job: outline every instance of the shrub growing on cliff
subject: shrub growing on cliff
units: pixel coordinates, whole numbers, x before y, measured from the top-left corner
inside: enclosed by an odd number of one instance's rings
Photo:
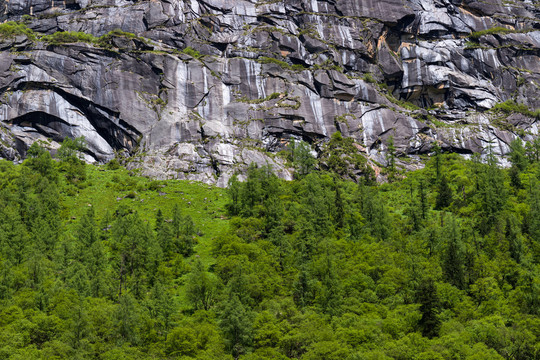
[[[132,34],[134,33],[125,32],[119,29],[115,29],[105,34],[100,37],[96,39],[96,44],[104,48],[108,48],[112,47],[111,40],[116,37],[121,37],[131,39],[138,39],[144,42],[146,42],[146,40],[137,36],[138,35]]]
[[[57,32],[50,35],[43,36],[41,39],[42,41],[50,43],[52,45],[57,45],[61,44],[82,42],[91,43],[95,43],[98,39],[92,35],[81,32]]]
[[[495,27],[490,29],[482,30],[483,31],[472,32],[469,36],[470,39],[477,42],[481,37],[485,35],[513,33],[517,31],[515,30],[502,27]]]
[[[196,59],[201,59],[204,55],[202,54],[198,51],[188,46],[184,49],[182,51],[183,53],[192,57]]]
[[[363,79],[365,82],[372,83],[376,83],[376,81],[371,73],[365,73],[363,77]]]
[[[501,103],[499,103],[492,107],[492,111],[498,112],[502,112],[506,114],[519,113],[532,118],[540,119],[540,110],[531,110],[524,104],[518,103],[511,99]]]
[[[300,64],[295,64],[291,65],[284,61],[283,61],[273,58],[265,56],[262,56],[257,59],[258,63],[265,64],[275,64],[281,67],[281,68],[293,71],[301,71],[307,68],[304,65]]]
[[[35,41],[36,37],[33,31],[24,24],[11,21],[1,24],[0,25],[0,38],[12,38],[16,36],[22,35],[26,35],[30,40]]]

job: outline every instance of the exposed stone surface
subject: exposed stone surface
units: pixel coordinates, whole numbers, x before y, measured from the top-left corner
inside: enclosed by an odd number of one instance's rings
[[[54,148],[65,137],[86,136],[89,156],[98,161],[107,161],[120,152],[131,155],[129,166],[141,168],[144,174],[158,178],[193,179],[224,186],[231,175],[251,163],[271,164],[282,177],[292,177],[283,160],[275,156],[292,138],[307,140],[317,150],[336,130],[354,139],[367,157],[384,164],[387,139],[392,135],[399,153],[412,155],[429,152],[435,140],[446,150],[467,154],[486,151],[489,146],[502,156],[509,151],[508,144],[519,135],[527,142],[538,135],[538,120],[517,114],[503,120],[510,125],[499,129],[493,120],[498,116],[488,111],[496,104],[513,98],[535,110],[540,107],[540,9],[532,2],[408,0],[285,0],[281,1],[233,0],[130,1],[118,0],[0,0],[0,20],[23,20],[38,34],[52,34],[59,31],[78,31],[100,36],[118,28],[139,37],[112,36],[109,48],[85,43],[54,45],[20,36],[0,39],[0,156],[12,160],[21,159],[32,141],[49,139]],[[486,34],[473,43],[467,38],[470,33],[502,26],[519,32]],[[422,109],[413,111],[410,102]]]

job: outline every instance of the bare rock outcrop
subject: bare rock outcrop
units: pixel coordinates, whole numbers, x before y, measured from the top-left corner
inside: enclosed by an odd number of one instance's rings
[[[489,146],[502,157],[509,151],[509,143],[518,136],[528,142],[538,135],[538,119],[523,113],[506,117],[489,111],[498,103],[512,99],[534,110],[540,107],[540,10],[532,2],[407,0],[267,1],[248,0],[133,1],[119,0],[0,0],[0,21],[20,21],[33,33],[0,34],[0,156],[12,160],[23,158],[29,145],[37,139],[57,143],[66,137],[85,136],[89,154],[95,161],[108,161],[119,153],[129,153],[129,166],[141,168],[144,174],[158,178],[190,179],[225,185],[230,175],[253,162],[272,165],[283,178],[293,176],[278,154],[293,139],[306,140],[317,152],[335,131],[354,139],[366,157],[384,163],[387,139],[392,136],[400,155],[427,153],[436,141],[446,150],[465,154],[484,153]],[[53,35],[61,32],[91,34],[67,41]]]

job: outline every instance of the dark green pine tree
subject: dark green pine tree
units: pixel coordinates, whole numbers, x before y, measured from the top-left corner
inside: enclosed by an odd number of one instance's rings
[[[520,173],[525,170],[528,164],[528,160],[526,156],[526,151],[520,138],[519,137],[510,143],[510,148],[511,150],[509,155],[510,161],[512,165],[509,172],[511,185],[516,189],[522,188]]]
[[[495,156],[490,152],[487,159],[487,167],[485,164],[479,176],[479,189],[478,194],[480,199],[479,210],[479,227],[480,233],[484,235],[488,233],[498,221],[500,216],[505,208],[507,200],[507,191],[504,182],[504,175],[501,169],[498,168]]]
[[[165,222],[161,209],[158,209],[156,216],[154,231],[158,232]]]
[[[94,297],[112,297],[113,287],[112,289],[111,271],[106,250],[101,241],[95,241],[86,253],[84,261],[89,275],[90,287],[90,295]]]
[[[417,302],[420,303],[420,311],[422,316],[418,323],[422,332],[422,335],[429,338],[433,338],[438,336],[441,322],[438,316],[441,307],[434,281],[431,277],[421,283],[417,291]]]
[[[149,301],[149,310],[151,317],[157,321],[158,329],[163,333],[170,329],[172,325],[172,316],[176,310],[172,295],[160,281],[156,281],[150,292]]]
[[[244,184],[242,184],[240,195],[241,207],[241,216],[248,217],[256,215],[257,210],[256,205],[260,204],[262,199],[264,190],[262,187],[262,183],[261,179],[266,175],[264,169],[260,169],[254,162],[249,167],[247,173],[247,178]]]
[[[515,217],[508,216],[506,219],[505,237],[508,243],[508,248],[511,258],[519,264],[521,262],[523,254],[523,245],[521,237],[518,230]]]
[[[158,209],[156,216],[155,225],[155,230],[156,234],[154,247],[153,252],[153,259],[164,259],[167,261],[171,260],[174,256],[174,241],[173,237],[172,224],[166,221],[161,210],[162,209]]]
[[[335,197],[335,210],[334,223],[336,224],[336,228],[338,229],[342,229],[344,225],[345,212],[344,207],[344,203],[342,198],[341,191],[338,181],[334,177]]]
[[[233,356],[236,359],[242,354],[246,352],[252,341],[253,333],[252,329],[253,325],[252,317],[250,311],[242,303],[236,294],[232,293],[227,300],[224,301],[219,312],[220,318],[219,324],[224,334],[227,349]]]
[[[422,217],[421,212],[421,204],[418,204],[416,200],[414,194],[413,185],[411,182],[410,187],[410,193],[409,204],[405,211],[409,218],[412,225],[412,230],[416,232],[420,230]]]
[[[60,221],[60,207],[58,190],[56,184],[42,177],[36,188],[37,196],[34,203],[33,208],[34,209],[31,220],[32,228],[32,235],[34,246],[40,249],[47,257],[51,258],[53,250],[59,238],[61,222]]]
[[[461,243],[457,225],[455,220],[451,219],[443,231],[446,235],[446,247],[443,255],[442,264],[443,271],[445,278],[445,280],[460,289],[463,289],[464,285],[464,254]]]
[[[303,209],[305,218],[308,223],[310,223],[314,232],[315,239],[311,240],[319,240],[329,234],[332,228],[332,221],[330,211],[330,207],[332,203],[328,204],[328,201],[331,201],[332,195],[324,185],[320,175],[313,173],[305,177],[302,182],[302,192],[301,194],[304,207]]]
[[[94,242],[98,240],[98,234],[95,219],[94,211],[93,207],[89,207],[86,212],[82,217],[77,227],[77,237],[80,244],[85,248],[91,247]]]
[[[149,262],[149,247],[152,242],[153,234],[149,224],[144,225],[137,212],[132,212],[127,208],[122,206],[117,210],[118,216],[111,229],[111,239],[110,243],[113,251],[113,264],[117,282],[118,294],[122,295],[123,290],[130,290],[135,295],[142,296],[144,287],[148,280],[146,275]]]
[[[192,255],[194,251],[194,247],[197,242],[194,236],[196,232],[194,223],[190,215],[186,215],[183,219],[181,229],[181,234],[179,240],[179,249],[180,253],[187,257]]]
[[[284,212],[283,204],[281,200],[277,196],[273,196],[266,200],[264,205],[265,209],[265,215],[264,219],[265,223],[265,235],[267,239],[276,245],[279,244],[284,234],[283,216]]]
[[[28,233],[21,219],[20,213],[16,207],[2,203],[0,206],[0,253],[4,259],[8,259],[13,265],[21,264],[30,250],[30,245]]]
[[[396,169],[395,160],[396,162],[396,150],[394,142],[394,137],[390,136],[387,141],[387,152],[386,157],[388,172],[388,176],[389,180],[393,180],[395,179]]]
[[[168,231],[165,223],[162,223],[162,230],[158,232],[158,242],[167,257],[172,258],[176,253],[181,254],[184,256],[190,256],[193,252],[193,248],[196,243],[194,236],[196,232],[194,223],[190,215],[183,216],[179,207],[176,203],[173,208],[171,225],[172,235],[171,244],[167,243],[167,235]]]
[[[521,301],[522,311],[529,314],[536,315],[540,315],[540,279],[538,275],[538,267],[532,264],[526,264],[525,266],[526,270],[523,277],[520,282],[519,286],[521,294]]]
[[[435,182],[439,182],[441,174],[442,163],[441,148],[435,143],[432,148],[435,154],[434,162],[436,174]]]
[[[447,180],[446,175],[443,174],[438,184],[438,192],[436,200],[436,209],[440,210],[448,207],[452,203],[453,197],[452,189],[450,187]]]
[[[27,152],[28,159],[24,163],[25,168],[31,169],[50,181],[56,183],[58,182],[58,171],[55,162],[52,158],[49,152],[38,144],[38,142],[34,142],[30,147]]]
[[[369,232],[371,236],[378,240],[386,240],[390,234],[390,230],[391,226],[389,224],[388,214],[385,208],[385,205],[376,188],[371,188],[360,183],[357,194],[357,201],[360,205],[362,217],[367,221]]]
[[[516,168],[520,172],[525,170],[528,164],[528,160],[526,156],[526,151],[523,144],[522,140],[518,137],[510,143],[510,151],[509,155],[512,166]]]
[[[510,181],[510,183],[514,189],[520,189],[523,187],[522,184],[520,174],[520,172],[516,166],[512,166],[509,171]]]
[[[332,256],[327,252],[324,256],[323,265],[321,272],[321,287],[316,299],[323,312],[334,316],[339,314],[342,299],[341,286]]]
[[[85,342],[91,334],[92,331],[90,323],[88,314],[83,304],[78,304],[75,308],[71,310],[70,316],[68,337],[70,345],[75,349],[80,349],[84,348]]]
[[[163,255],[166,260],[171,260],[174,256],[173,236],[170,224],[166,222],[162,222],[160,226],[157,230],[157,241],[162,251]]]
[[[529,191],[529,211],[527,217],[527,231],[531,240],[531,245],[536,262],[540,261],[540,183],[536,180],[531,182],[531,185]]]
[[[242,190],[242,184],[238,179],[238,177],[235,173],[228,181],[227,193],[229,197],[230,201],[226,206],[229,214],[233,216],[236,216],[240,214],[242,210],[241,196]]]
[[[540,160],[540,137],[537,137],[535,140],[527,142],[525,149],[526,155],[529,161],[532,162],[539,162]]]
[[[424,220],[427,218],[428,206],[427,198],[424,180],[422,178],[419,183],[418,189],[418,193],[420,205],[421,215],[422,219]]]
[[[119,337],[120,343],[124,342],[128,342],[136,345],[139,341],[140,337],[139,331],[140,325],[140,310],[139,305],[135,299],[129,294],[124,294],[119,297],[119,303],[115,310],[115,327],[116,333]]]
[[[310,273],[308,269],[306,264],[301,265],[298,273],[296,279],[293,284],[293,299],[296,304],[301,310],[312,304],[314,299],[314,290],[313,281]]]
[[[73,261],[67,269],[65,270],[66,284],[69,288],[74,289],[80,296],[85,297],[90,294],[90,284],[89,275],[87,269],[85,265],[78,261]]]

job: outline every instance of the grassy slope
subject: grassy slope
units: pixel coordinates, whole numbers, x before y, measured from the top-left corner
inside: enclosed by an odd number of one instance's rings
[[[139,212],[141,218],[154,224],[158,209],[161,209],[165,219],[170,219],[174,204],[178,204],[183,214],[192,216],[199,234],[198,238],[199,243],[195,248],[195,252],[208,267],[214,260],[210,253],[210,240],[228,227],[228,222],[225,217],[226,194],[224,189],[219,188],[191,181],[180,181],[176,180],[154,181],[143,177],[133,176],[126,170],[122,168],[112,171],[100,166],[89,166],[87,168],[87,186],[81,189],[77,189],[77,193],[63,196],[66,225],[69,229],[74,227],[90,203],[94,208],[98,224],[107,212],[112,214],[122,203]]]

